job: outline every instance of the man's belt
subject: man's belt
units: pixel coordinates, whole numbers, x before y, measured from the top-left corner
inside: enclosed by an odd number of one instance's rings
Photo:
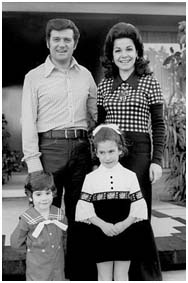
[[[64,130],[51,130],[46,132],[40,133],[39,134],[40,137],[49,138],[70,139],[83,138],[87,138],[88,136],[87,131],[85,130],[79,129],[75,129],[69,130],[71,129],[66,129]]]

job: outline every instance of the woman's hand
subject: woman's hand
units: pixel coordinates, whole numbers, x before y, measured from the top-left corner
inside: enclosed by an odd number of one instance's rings
[[[162,170],[161,166],[155,163],[151,163],[149,170],[149,174],[150,180],[152,183],[153,184],[158,180],[161,178],[162,174]]]

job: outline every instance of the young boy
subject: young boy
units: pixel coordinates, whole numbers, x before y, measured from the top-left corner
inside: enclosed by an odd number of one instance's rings
[[[57,192],[54,184],[52,174],[42,172],[42,173],[34,178],[29,175],[25,189],[26,194],[28,197],[31,204],[30,208],[19,217],[19,222],[11,236],[11,246],[14,248],[26,249],[26,281],[59,281],[64,280],[64,272],[63,268],[64,256],[62,236],[67,227],[63,222],[64,216],[64,211],[52,205],[53,198]]]

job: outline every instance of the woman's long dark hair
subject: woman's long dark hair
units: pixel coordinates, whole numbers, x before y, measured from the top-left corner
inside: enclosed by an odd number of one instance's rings
[[[107,35],[105,40],[103,53],[104,53],[103,57],[101,58],[102,64],[102,65],[105,69],[105,77],[107,78],[112,77],[116,77],[119,72],[118,68],[117,67],[113,62],[113,48],[115,39],[124,38],[131,38],[135,46],[138,56],[135,63],[135,71],[137,75],[148,74],[152,73],[149,68],[148,64],[150,64],[148,60],[144,59],[144,49],[142,39],[140,34],[137,28],[131,24],[122,22],[119,23],[115,24],[109,31]]]

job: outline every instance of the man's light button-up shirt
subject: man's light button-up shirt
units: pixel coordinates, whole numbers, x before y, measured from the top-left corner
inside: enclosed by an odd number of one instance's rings
[[[22,137],[24,157],[21,161],[26,161],[28,168],[28,172],[32,172],[42,170],[42,166],[40,160],[40,154],[38,144],[38,133],[53,130],[68,129],[68,128],[88,130],[89,117],[95,121],[97,121],[97,88],[94,80],[90,72],[84,67],[78,64],[74,58],[72,58],[71,66],[67,72],[64,72],[56,68],[48,56],[45,62],[36,68],[32,70],[25,76],[22,99]]]

